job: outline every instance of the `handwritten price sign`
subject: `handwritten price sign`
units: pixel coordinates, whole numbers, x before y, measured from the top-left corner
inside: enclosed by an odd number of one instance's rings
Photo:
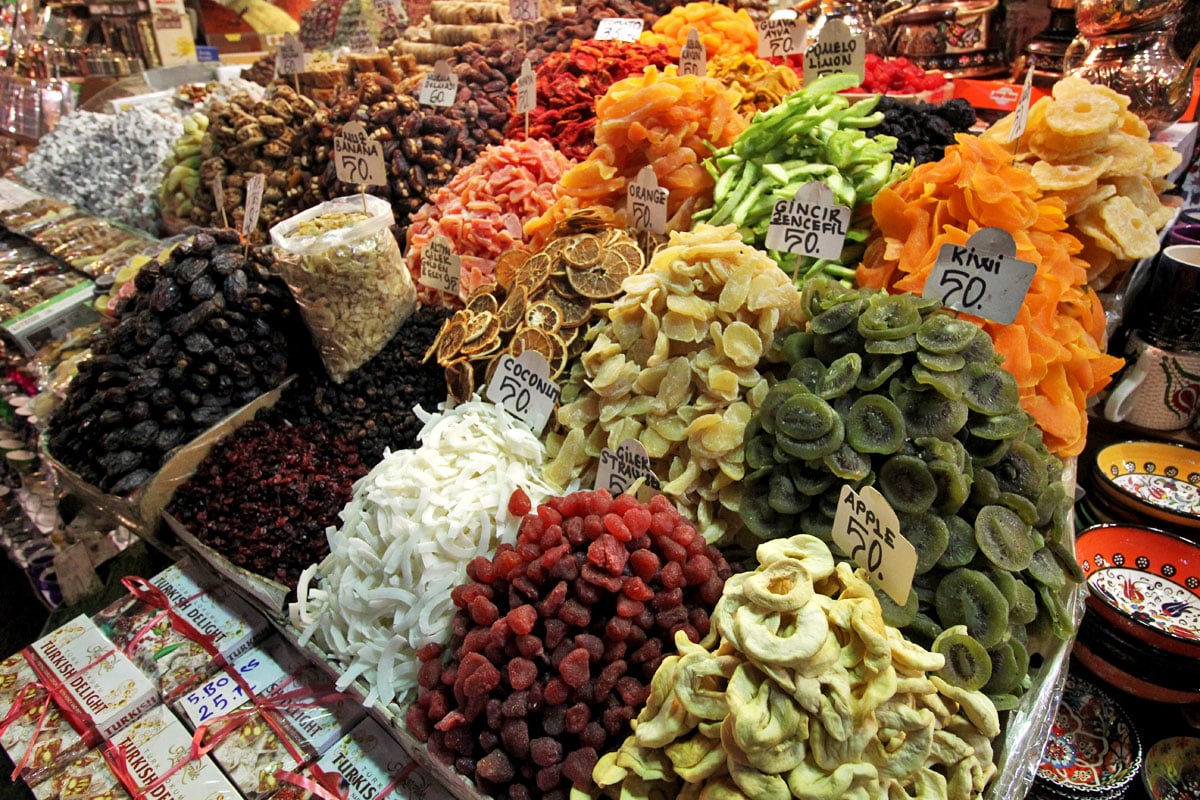
[[[421,253],[421,273],[419,281],[421,285],[454,295],[458,295],[461,272],[461,258],[453,253],[451,241],[446,237],[440,235],[434,237]]]
[[[629,185],[627,199],[627,211],[631,226],[637,229],[659,234],[665,233],[666,228],[669,193],[667,189],[660,188],[653,167],[647,166],[640,170],[634,182]]]
[[[248,698],[240,685],[227,674],[221,673],[186,696],[183,703],[183,707],[195,727],[236,710],[247,702]],[[257,691],[261,688],[249,676],[263,664],[258,659],[252,659],[238,666],[238,673],[246,680],[252,691]]]
[[[788,9],[776,13],[770,18],[759,23],[758,28],[759,45],[758,52],[759,57],[780,57],[803,52],[807,29],[806,21]]]
[[[607,18],[599,20],[594,38],[596,40],[613,40],[629,42],[637,42],[643,30],[644,24],[643,20],[639,18]]]
[[[812,181],[799,188],[792,200],[780,200],[775,203],[765,242],[768,249],[827,259],[840,258],[851,217],[851,210],[836,203],[829,187],[821,181]]]
[[[699,34],[696,28],[692,27],[689,31],[686,43],[681,50],[679,68],[679,74],[685,76],[693,76],[702,77],[706,75],[706,50],[700,40]]]
[[[515,358],[507,354],[501,356],[494,374],[486,389],[485,398],[500,405],[527,424],[535,434],[540,434],[548,421],[561,394],[561,390],[550,378],[550,368],[544,356],[536,351],[526,350]]]
[[[971,236],[965,245],[944,244],[940,249],[932,271],[922,291],[923,296],[938,298],[943,306],[1008,325],[1014,321],[1036,272],[1036,264],[1016,259],[1016,244],[1011,234],[999,228],[982,228]]]
[[[382,142],[368,136],[362,122],[352,121],[343,126],[341,132],[334,137],[334,159],[338,179],[342,182],[367,186],[382,186],[387,184],[386,167],[384,159]]]
[[[458,75],[452,72],[446,60],[439,60],[435,65],[434,71],[425,78],[418,98],[420,103],[440,107],[448,107],[453,105],[457,96],[458,84]]]
[[[528,22],[536,21],[540,15],[539,0],[509,0],[509,12],[513,20]]]
[[[901,535],[898,517],[882,495],[871,486],[864,487],[861,492],[856,492],[848,485],[843,485],[832,531],[833,542],[850,558],[870,575],[898,605],[904,606],[910,593],[917,560],[916,549]]]
[[[644,446],[636,439],[627,439],[622,442],[616,451],[606,448],[602,449],[594,489],[606,489],[614,496],[624,493],[640,478],[644,479],[643,485],[657,491],[662,487],[653,471],[650,459]]]
[[[303,46],[294,33],[288,33],[283,35],[283,41],[277,53],[276,60],[276,72],[281,75],[290,75],[304,72],[305,66],[305,58]]]

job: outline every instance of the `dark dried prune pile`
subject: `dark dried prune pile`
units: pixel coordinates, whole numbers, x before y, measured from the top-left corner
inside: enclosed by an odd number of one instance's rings
[[[324,529],[338,523],[338,514],[352,496],[354,483],[368,472],[353,444],[334,434],[321,423],[294,426],[252,421],[212,448],[189,481],[178,490],[168,510],[199,539],[242,568],[294,588],[302,569],[325,558],[330,551]]]
[[[93,358],[83,363],[68,389],[66,400],[49,421],[49,452],[88,481],[111,494],[126,495],[146,483],[176,446],[184,444],[242,405],[280,384],[289,367],[289,342],[307,342],[286,285],[271,273],[267,252],[251,249],[247,258],[234,230],[202,231],[176,246],[164,260],[149,263],[135,279],[136,292],[119,311],[119,322],[93,340]]]
[[[937,105],[925,103],[910,103],[885,96],[881,97],[876,109],[884,114],[884,120],[879,125],[864,131],[870,138],[886,134],[899,140],[893,155],[894,163],[904,163],[912,159],[916,165],[942,159],[945,146],[954,144],[956,133],[967,132],[976,121],[975,112],[966,100],[956,98]]]
[[[285,390],[276,405],[259,413],[259,419],[287,421],[298,425],[321,421],[338,435],[355,444],[364,463],[369,467],[381,461],[385,449],[396,450],[414,447],[422,424],[412,411],[418,405],[430,411],[446,398],[444,370],[435,363],[423,363],[425,353],[432,344],[449,312],[444,309],[421,307],[403,325],[382,351],[340,384],[333,383],[320,366],[304,371]]]
[[[598,756],[620,744],[648,696],[654,671],[672,651],[677,630],[697,642],[709,632],[709,612],[720,598],[730,567],[661,494],[645,505],[629,494],[613,498],[607,491],[581,492],[550,500],[531,513],[529,499],[519,489],[508,505],[512,514],[524,514],[516,546],[501,544],[492,559],[477,557],[467,567],[472,582],[458,587],[450,595],[457,608],[447,663],[436,644],[422,649],[418,702],[408,710],[407,724],[437,758],[474,780],[482,791],[500,800],[566,800],[572,787],[587,791]]]

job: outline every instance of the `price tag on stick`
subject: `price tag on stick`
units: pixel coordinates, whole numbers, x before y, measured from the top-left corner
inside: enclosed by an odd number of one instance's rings
[[[516,109],[518,113],[527,115],[537,107],[537,97],[536,76],[532,68],[531,63],[527,57],[522,63],[520,73],[516,82],[517,90]],[[528,116],[526,116],[526,126],[528,129]]]
[[[377,51],[377,46],[375,38],[371,33],[366,20],[361,20],[351,35],[348,44],[351,51],[357,54],[369,54]]]
[[[790,10],[775,12],[770,18],[759,23],[758,28],[758,55],[763,58],[780,57],[803,52],[807,34],[807,22]]]
[[[228,222],[225,204],[225,199],[223,187],[222,176],[219,174],[214,177],[212,182],[211,189],[214,199],[215,206],[220,212],[222,220],[222,226],[228,228]]]
[[[440,60],[435,63],[434,71],[425,77],[419,96],[419,103],[440,107],[448,107],[454,104],[457,94],[459,78],[451,69],[447,61]]]
[[[774,206],[765,242],[768,249],[827,259],[838,259],[841,255],[845,237],[851,221],[851,210],[836,203],[831,189],[822,181],[812,181],[800,187],[792,200],[778,200]]]
[[[848,485],[843,485],[832,530],[832,540],[850,558],[870,575],[898,605],[904,606],[910,593],[917,560],[915,547],[901,535],[898,517],[886,500],[874,487],[866,486],[858,493]]]
[[[419,280],[421,285],[457,296],[459,292],[461,271],[461,258],[452,252],[452,244],[447,237],[440,235],[434,237],[421,253],[421,274]]]
[[[561,393],[560,387],[551,380],[549,364],[541,353],[527,349],[515,358],[507,354],[501,355],[494,374],[486,389],[485,395],[487,399],[500,405],[527,424],[535,434],[540,435],[554,410]]]
[[[653,471],[650,459],[644,446],[637,439],[625,439],[615,451],[606,448],[602,449],[594,489],[606,489],[614,496],[627,492],[638,478],[644,478],[644,486],[656,491],[661,490],[661,485]]]
[[[283,35],[283,42],[276,54],[276,72],[280,75],[293,75],[303,72],[305,68],[305,58],[303,46],[297,37],[291,32]]]
[[[360,121],[352,121],[345,124],[334,138],[334,155],[337,177],[341,182],[366,186],[383,186],[387,184],[386,165],[384,159],[382,142],[368,136],[365,128]]]
[[[627,211],[630,223],[635,229],[648,231],[662,235],[666,232],[667,208],[669,195],[668,190],[659,187],[657,178],[652,167],[646,166],[641,169],[636,178],[628,187],[627,204]]]
[[[803,63],[804,80],[807,85],[822,76],[834,73],[854,73],[862,81],[865,74],[865,41],[863,35],[854,33],[842,20],[834,18],[826,21],[822,28],[817,41],[805,51]]]
[[[613,40],[629,42],[637,42],[644,28],[643,20],[639,18],[606,18],[599,20],[593,39],[598,40]]]
[[[265,185],[265,176],[259,172],[250,177],[247,183],[242,230],[243,237],[249,237],[257,226],[260,214],[263,194]]]
[[[693,26],[689,31],[686,43],[681,50],[679,68],[679,74],[701,77],[706,76],[706,50],[700,39],[697,29]]]
[[[940,249],[933,268],[922,291],[922,296],[938,298],[943,306],[1004,324],[1011,324],[1015,319],[1036,272],[1036,264],[1016,259],[1016,244],[1011,234],[1000,228],[990,227],[979,230],[970,237],[965,245],[944,244]]]
[[[538,0],[509,0],[509,9],[510,15],[514,21],[523,22],[532,22],[537,20],[540,15],[540,4]]]
[[[1026,74],[1021,94],[1015,111],[1012,125],[1008,137],[1010,143],[1018,140],[1023,134],[1026,129],[1030,107],[1032,91],[1033,71],[1035,66],[1031,63]]]

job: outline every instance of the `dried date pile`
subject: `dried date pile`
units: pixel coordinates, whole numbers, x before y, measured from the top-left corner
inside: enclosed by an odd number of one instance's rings
[[[385,448],[393,451],[415,447],[421,423],[412,410],[417,406],[432,410],[447,397],[443,370],[435,364],[423,364],[422,359],[450,312],[440,309],[421,307],[408,319],[384,349],[364,366],[353,372],[340,384],[334,383],[320,367],[303,372],[284,392],[277,405],[259,414],[260,419],[287,420],[299,426],[321,421],[339,436],[354,444],[368,468],[381,461]]]
[[[329,555],[326,527],[337,524],[339,512],[351,498],[354,483],[367,472],[355,445],[319,422],[298,426],[271,424],[257,420],[248,423],[213,448],[190,479],[177,492],[168,510],[195,536],[240,567],[294,588],[303,569]]]
[[[438,645],[422,648],[418,703],[410,707],[406,723],[437,757],[476,781],[482,791],[497,798],[566,798],[573,787],[588,791],[595,761],[629,732],[629,724],[650,693],[650,679],[671,651],[677,630],[697,642],[709,632],[709,616],[732,570],[661,494],[645,505],[629,494],[614,498],[605,490],[549,499],[532,513],[528,498],[518,491],[510,501],[510,512],[524,514],[516,546],[501,545],[492,559],[477,557],[468,566],[469,582],[451,592],[456,611],[449,661],[443,664]]]
[[[166,258],[146,265],[135,279],[136,292],[119,312],[119,323],[93,344],[94,358],[81,364],[64,402],[49,422],[49,452],[90,482],[113,494],[126,494],[146,483],[175,447],[190,440],[239,407],[281,383],[289,367],[289,342],[307,343],[285,285],[271,274],[269,258],[263,251],[251,250],[246,258],[235,231],[203,231],[176,246]]]
[[[405,228],[411,217],[458,169],[474,160],[482,149],[461,123],[418,103],[413,96],[397,94],[391,80],[374,73],[361,75],[358,87],[338,95],[330,108],[317,111],[292,142],[293,163],[301,174],[288,191],[289,206],[297,210],[311,207],[326,200],[359,192],[361,187],[338,182],[332,154],[334,138],[344,124],[353,120],[362,122],[369,136],[382,140],[388,180],[388,186],[369,188],[370,192],[392,202],[398,227]]]

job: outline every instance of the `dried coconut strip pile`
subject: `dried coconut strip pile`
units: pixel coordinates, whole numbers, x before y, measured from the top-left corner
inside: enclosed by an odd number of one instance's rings
[[[507,504],[514,489],[523,488],[535,505],[561,490],[540,478],[545,452],[542,442],[501,407],[475,399],[437,415],[415,410],[424,424],[418,449],[391,453],[356,485],[354,497],[341,513],[342,527],[327,529],[331,555],[302,574],[291,611],[293,625],[302,630],[301,644],[312,638],[344,668],[337,687],[340,691],[362,676],[370,687],[365,704],[405,702],[415,690],[418,668],[417,649],[429,643],[447,643],[455,610],[449,592],[466,579],[466,565],[477,556],[491,556],[500,543],[515,543],[520,519],[509,514]]]

